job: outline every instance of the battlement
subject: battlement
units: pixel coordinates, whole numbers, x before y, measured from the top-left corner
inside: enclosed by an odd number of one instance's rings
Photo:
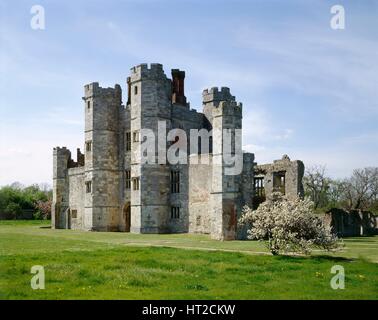
[[[66,168],[72,168],[77,167],[84,166],[85,160],[85,155],[81,153],[80,148],[77,148],[77,161],[74,161],[71,156],[72,155],[70,150],[66,147],[57,147],[53,148],[53,157],[57,158],[58,162],[64,161],[62,162],[67,164]]]
[[[145,63],[132,67],[130,70],[131,75],[130,77],[132,82],[135,81],[142,79],[140,78],[154,79],[161,78],[166,79],[166,76],[163,69],[163,65],[159,63],[152,63],[149,65]]]
[[[122,90],[120,85],[119,84],[115,84],[114,88],[110,87],[106,88],[100,87],[98,82],[94,82],[84,86],[84,89],[85,97],[83,97],[84,101],[87,98],[93,97],[104,96],[108,96],[121,97],[122,93]]]
[[[222,87],[219,91],[218,87],[214,87],[212,88],[203,90],[202,97],[203,95],[203,102],[204,104],[212,102],[216,102],[216,104],[220,102],[221,101],[235,101],[235,96],[231,95],[230,90],[228,87]]]
[[[71,156],[71,151],[65,147],[60,147],[58,146],[53,148],[53,154],[59,156]]]
[[[242,117],[242,104],[235,101],[220,101],[213,109],[212,107],[212,112],[213,116],[233,116]]]

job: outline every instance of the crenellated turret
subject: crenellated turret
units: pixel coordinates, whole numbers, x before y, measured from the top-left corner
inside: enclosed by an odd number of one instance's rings
[[[203,90],[203,110],[206,117],[211,124],[213,137],[212,142],[213,157],[212,172],[212,180],[210,200],[211,210],[211,234],[213,238],[225,240],[230,239],[235,239],[237,234],[237,221],[240,214],[244,201],[241,193],[242,187],[242,182],[241,175],[243,168],[243,156],[241,148],[242,104],[236,102],[235,96],[232,95],[229,88],[222,86],[220,90],[215,87]],[[235,172],[238,174],[230,174],[230,166],[229,162],[232,157],[234,162],[233,166],[240,166],[240,170]],[[231,140],[226,140],[228,134]]]
[[[159,121],[164,122],[167,129],[171,128],[172,96],[171,80],[167,78],[161,64],[151,64],[149,68],[147,64],[142,64],[135,67],[131,68],[130,82],[131,92],[131,202],[131,231],[138,233],[153,233],[166,232],[167,219],[169,190],[169,166],[165,164],[149,164],[143,163],[139,151],[142,140],[141,133],[143,129],[150,129],[158,140],[158,129]],[[157,159],[158,145],[159,142],[166,149],[166,141],[165,136],[163,141],[156,141],[155,155]]]
[[[84,226],[86,229],[101,230],[116,230],[118,225],[119,213],[119,152],[119,114],[122,107],[122,94],[121,87],[117,84],[112,88],[101,88],[98,83],[94,82],[84,87],[85,133],[85,201]]]

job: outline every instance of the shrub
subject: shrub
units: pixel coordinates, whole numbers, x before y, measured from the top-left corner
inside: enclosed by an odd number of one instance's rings
[[[37,200],[35,204],[35,208],[38,210],[34,213],[34,219],[50,219],[51,217],[51,211],[52,201],[50,200],[45,201],[41,200]]]
[[[275,193],[273,198],[263,203],[254,211],[248,207],[244,207],[240,223],[249,225],[248,238],[260,240],[267,240],[267,246],[273,255],[290,252],[297,252],[309,254],[313,247],[319,247],[327,250],[336,249],[339,245],[336,237],[331,232],[330,227],[325,226],[322,219],[315,215],[313,209],[313,202],[308,199],[303,200],[299,199],[294,200],[290,200]]]
[[[22,214],[22,210],[21,206],[17,203],[10,202],[6,207],[4,211],[9,219],[17,219],[18,217],[18,216]]]

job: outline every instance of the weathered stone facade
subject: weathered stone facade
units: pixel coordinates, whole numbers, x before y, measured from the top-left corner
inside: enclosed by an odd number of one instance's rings
[[[52,227],[57,228],[67,228],[100,231],[119,231],[139,233],[206,233],[217,239],[227,240],[246,237],[244,231],[237,224],[243,205],[253,206],[254,198],[254,154],[243,152],[243,169],[239,175],[226,175],[227,165],[224,158],[222,129],[242,129],[242,107],[226,87],[203,90],[203,114],[189,108],[184,92],[185,72],[176,69],[172,70],[172,79],[167,78],[161,64],[142,64],[132,68],[130,76],[127,80],[127,101],[123,105],[121,88],[118,84],[113,88],[101,88],[97,82],[84,86],[85,138],[85,156],[77,149],[77,162],[72,160],[70,151],[63,147],[54,147],[53,200]],[[145,128],[151,129],[157,138],[156,149],[163,145],[166,149],[172,143],[183,143],[180,139],[169,142],[159,137],[159,132],[178,128],[184,130],[189,138],[191,129],[213,130],[209,153],[191,154],[187,164],[160,163],[158,151],[154,156],[159,160],[154,164],[143,162],[140,155],[140,131]],[[265,166],[257,166],[259,174],[265,172],[266,187],[270,186],[272,177],[277,167],[287,175],[285,182],[287,192],[291,195],[302,194],[303,163],[284,159]],[[164,120],[166,128],[158,128]],[[206,159],[208,164],[198,161]]]
[[[257,207],[259,203],[260,203],[271,197],[274,192],[280,192],[290,199],[294,199],[299,196],[300,197],[304,197],[304,191],[302,181],[305,169],[303,162],[299,160],[293,161],[285,154],[280,160],[276,160],[271,164],[256,165],[254,169],[254,206]]]

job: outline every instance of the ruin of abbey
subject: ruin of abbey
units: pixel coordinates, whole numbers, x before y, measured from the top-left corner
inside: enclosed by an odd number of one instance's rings
[[[175,69],[171,71],[172,79],[167,77],[161,64],[142,64],[132,68],[127,81],[127,95],[123,97],[120,85],[110,88],[102,88],[95,82],[84,86],[85,141],[83,153],[77,148],[77,161],[73,160],[70,151],[64,147],[55,147],[53,153],[53,200],[52,227],[100,231],[116,231],[140,233],[206,233],[217,239],[227,240],[245,238],[245,231],[237,223],[244,205],[255,207],[274,191],[279,191],[289,197],[296,197],[303,194],[302,179],[305,165],[300,161],[292,161],[286,155],[270,164],[256,165],[253,153],[242,153],[242,171],[234,175],[227,174],[228,164],[225,160],[224,135],[215,133],[224,130],[242,129],[242,103],[237,103],[227,87],[204,89],[202,96],[203,100],[202,113],[190,108],[184,93],[185,72]],[[172,141],[158,140],[156,144],[168,149],[173,145],[189,146],[190,130],[195,129],[205,129],[212,134],[206,142],[199,139],[199,144],[209,143],[208,152],[189,153],[187,163],[166,163],[158,161],[151,163],[142,161],[139,149],[144,137],[140,134],[145,127],[158,136],[159,123],[165,123],[167,130],[178,129],[187,133],[186,138],[174,133]],[[157,149],[154,154],[159,157]]]

